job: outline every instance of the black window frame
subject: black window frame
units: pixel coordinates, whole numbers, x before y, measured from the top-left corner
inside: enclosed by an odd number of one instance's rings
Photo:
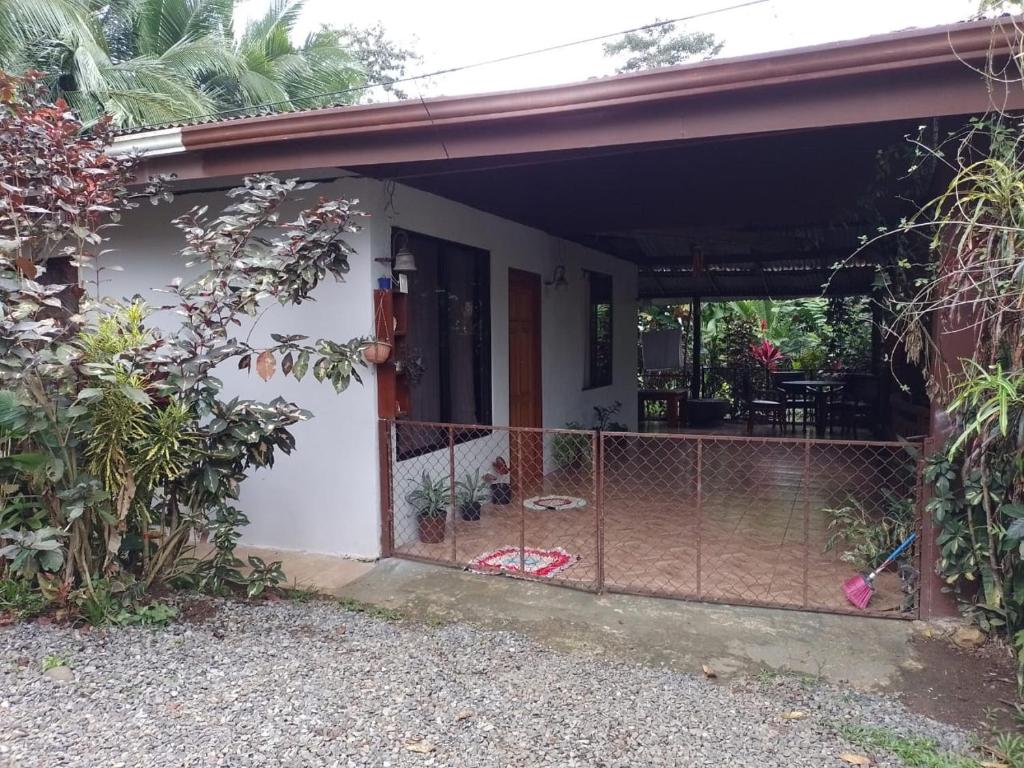
[[[587,271],[587,353],[585,390],[612,386],[614,379],[614,283],[612,275],[598,272]],[[600,330],[599,307],[607,305],[607,336],[603,339],[599,338]],[[600,355],[598,347],[603,344],[607,346],[605,355]],[[599,365],[602,358],[608,362],[606,366]]]
[[[457,444],[480,438],[488,434],[490,430],[476,429],[474,425],[487,427],[493,425],[491,331],[492,319],[490,250],[404,228],[393,227],[391,231],[392,259],[396,256],[400,245],[405,245],[415,254],[415,241],[429,241],[439,249],[437,272],[439,286],[437,309],[440,328],[450,328],[450,305],[447,301],[451,263],[443,255],[445,247],[476,254],[472,262],[477,290],[474,299],[475,311],[479,320],[477,331],[477,342],[474,346],[474,397],[476,404],[477,417],[473,424],[455,425],[454,439]],[[439,423],[452,424],[451,373],[448,333],[438,333],[439,387]],[[438,427],[436,437],[413,448],[403,448],[401,444],[401,421],[396,428],[396,453],[399,460],[409,459],[446,448],[449,440],[447,427]],[[433,419],[418,419],[417,414],[412,411],[406,418],[410,421],[436,421]],[[415,323],[410,307],[408,322]],[[408,279],[416,280],[414,271]],[[395,237],[399,233],[404,233],[404,238]]]

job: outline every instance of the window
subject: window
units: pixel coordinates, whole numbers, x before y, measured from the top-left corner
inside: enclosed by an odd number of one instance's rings
[[[611,275],[589,272],[587,371],[586,388],[594,388],[612,385],[613,359],[613,289]]]
[[[409,367],[410,418],[419,421],[487,425],[491,422],[490,310],[489,253],[483,250],[407,231],[407,247],[415,255],[416,271],[409,274],[407,332],[398,349],[398,360],[404,357]],[[400,440],[399,455],[408,456],[434,450],[447,444],[447,435],[427,430],[403,430],[407,439]]]

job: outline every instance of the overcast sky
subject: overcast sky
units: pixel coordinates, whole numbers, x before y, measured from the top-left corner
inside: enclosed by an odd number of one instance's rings
[[[339,0],[307,0],[300,31],[304,33],[322,23],[340,26],[350,23],[362,26],[381,22],[393,37],[416,48],[423,56],[422,71],[435,71],[623,30],[663,19],[683,17],[739,4],[743,0],[656,0],[568,2],[564,0],[511,0],[504,2],[453,0],[381,0],[357,3]],[[973,15],[978,0],[768,0],[756,6],[723,12],[680,24],[680,28],[714,33],[725,45],[721,56],[733,56],[855,38],[912,27],[927,27],[963,20]],[[600,41],[446,75],[419,86],[422,96],[463,94],[569,82],[613,73],[616,63],[602,55]],[[267,7],[268,0],[246,0],[240,12],[243,16],[257,14]],[[409,85],[406,90],[416,97],[417,86]]]

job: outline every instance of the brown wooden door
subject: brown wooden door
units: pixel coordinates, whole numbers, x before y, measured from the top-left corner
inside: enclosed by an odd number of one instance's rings
[[[539,275],[510,268],[508,305],[509,319],[509,424],[513,427],[543,427],[542,403],[541,331],[541,280]],[[526,492],[543,481],[543,435],[512,431],[510,438],[510,456],[512,464],[514,485],[517,492]]]

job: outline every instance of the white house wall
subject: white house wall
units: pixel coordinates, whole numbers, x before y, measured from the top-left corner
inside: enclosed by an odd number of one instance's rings
[[[379,489],[376,444],[376,392],[372,370],[364,371],[364,386],[355,384],[338,396],[329,383],[318,383],[309,374],[301,383],[278,374],[265,383],[255,373],[248,375],[231,368],[219,372],[228,394],[267,401],[279,395],[313,412],[314,418],[293,428],[298,447],[290,457],[279,452],[273,469],[254,470],[242,488],[239,507],[249,516],[251,524],[244,532],[245,543],[288,549],[371,558],[379,555]],[[168,296],[151,291],[185,272],[177,252],[183,240],[169,220],[194,205],[208,204],[215,212],[228,201],[222,192],[177,195],[173,204],[154,207],[146,204],[125,217],[124,226],[113,235],[113,245],[119,250],[107,260],[123,265],[125,271],[105,273],[104,294],[119,297],[138,293],[154,304],[166,303]],[[257,344],[269,343],[269,332],[298,333],[343,340],[372,332],[370,233],[367,229],[348,238],[358,255],[351,259],[351,271],[345,283],[326,280],[315,293],[316,300],[291,309],[274,305],[259,322],[252,340]],[[174,316],[157,317],[164,328],[175,328]],[[302,193],[308,202],[325,191],[319,188]],[[350,182],[348,194],[357,194],[356,184]],[[238,333],[242,338],[249,330],[243,327]]]
[[[634,265],[419,190],[365,179],[345,178],[302,193],[308,202],[321,194],[360,198],[360,208],[370,214],[362,231],[348,238],[356,251],[346,283],[325,282],[316,292],[316,301],[294,308],[272,307],[260,321],[251,339],[257,344],[269,342],[269,332],[294,333],[344,340],[373,332],[372,290],[387,268],[373,259],[389,256],[391,227],[399,227],[487,250],[491,253],[492,415],[494,425],[508,424],[508,343],[507,303],[509,267],[534,272],[549,282],[556,265],[566,266],[567,290],[544,288],[542,300],[544,426],[560,426],[569,421],[591,422],[593,406],[623,402],[619,420],[636,427],[636,271]],[[277,375],[268,382],[233,369],[222,372],[227,394],[264,400],[280,395],[313,412],[314,418],[293,428],[298,445],[292,456],[279,455],[274,469],[254,471],[242,488],[240,506],[252,522],[243,535],[247,544],[369,558],[379,556],[380,518],[376,384],[372,367],[362,370],[364,385],[354,384],[342,395],[308,377],[302,383]],[[183,239],[169,221],[193,205],[209,205],[214,212],[227,203],[222,191],[179,195],[171,205],[143,206],[128,215],[111,240],[118,252],[106,257],[107,263],[124,266],[124,272],[104,272],[103,295],[117,297],[140,295],[155,306],[165,302],[168,296],[153,291],[186,271],[178,253]],[[612,275],[614,288],[614,370],[612,386],[589,390],[583,388],[587,336],[585,268]],[[156,315],[155,322],[170,332],[176,326],[173,315]],[[408,514],[403,501],[397,500],[396,514]]]
[[[609,405],[618,400],[624,405],[617,419],[636,429],[636,267],[629,263],[429,193],[399,185],[391,189],[383,184],[362,201],[364,209],[372,212],[371,239],[375,259],[390,255],[390,236],[393,226],[467,245],[490,252],[492,411],[492,424],[508,425],[508,273],[510,268],[537,273],[544,282],[551,281],[555,266],[564,266],[568,284],[567,289],[542,288],[542,385],[544,426],[559,427],[570,421],[591,424],[594,405]],[[583,268],[612,275],[614,296],[613,379],[611,386],[592,389],[583,388],[588,330],[587,313],[588,286]],[[507,433],[498,431],[483,438],[455,446],[458,471],[488,471],[490,461],[500,455],[509,458]],[[403,460],[395,473],[407,483],[424,472],[446,474],[448,460],[447,449]],[[400,494],[394,499],[395,545],[404,545],[416,534],[415,511]],[[378,277],[388,274],[384,264],[375,263]],[[545,470],[554,469],[549,454],[545,458]]]

